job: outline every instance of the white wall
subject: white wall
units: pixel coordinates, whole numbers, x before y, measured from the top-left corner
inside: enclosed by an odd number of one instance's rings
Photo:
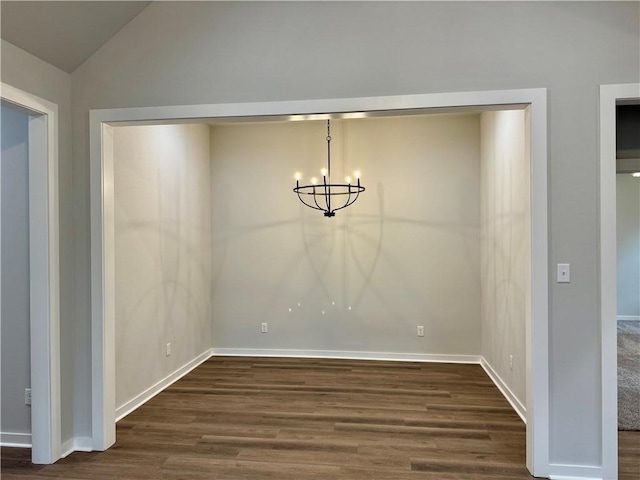
[[[31,433],[31,411],[24,401],[24,389],[31,386],[30,357],[29,215],[28,118],[26,113],[2,102],[1,111],[1,204],[1,262],[2,266],[1,287],[1,395],[1,422],[0,429],[1,433]]]
[[[635,319],[640,320],[640,179],[633,177],[629,174],[617,174],[617,288],[618,318],[623,319]]]
[[[76,196],[72,184],[71,131],[71,76],[66,73],[7,42],[1,40],[1,64],[0,73],[2,82],[9,84],[19,89],[47,100],[58,105],[58,145],[59,215],[60,249],[59,253],[60,275],[60,355],[61,435],[63,443],[76,436],[89,436],[83,427],[85,420],[82,398],[86,398],[90,377],[86,378],[88,360],[78,361],[84,346],[78,342],[75,333],[87,320],[77,310],[76,298],[74,294],[74,270],[77,264],[74,260],[74,233],[79,226],[74,221],[74,209],[82,210],[83,206],[73,201],[86,201]]]
[[[182,125],[176,126],[114,127],[115,271],[116,278],[115,303],[116,333],[116,404],[119,408],[211,347],[211,182],[209,125]],[[171,342],[171,355],[166,357],[166,345]]]
[[[530,171],[525,110],[487,112],[481,113],[481,220],[482,352],[483,356],[519,401],[526,407],[526,323],[528,312],[527,296],[530,289],[531,232],[530,227]],[[513,366],[509,356],[513,355]]]
[[[326,165],[326,121],[276,123],[217,126],[212,128],[214,231],[214,295],[213,299],[214,347],[478,355],[480,351],[479,220],[479,115],[423,116],[332,121],[332,169],[335,181],[342,181],[347,174],[360,169],[366,190],[355,204],[329,218],[301,204],[293,192],[295,171],[302,171],[307,181]],[[269,334],[260,334],[260,322],[269,322]],[[425,326],[425,338],[416,337],[416,326]]]

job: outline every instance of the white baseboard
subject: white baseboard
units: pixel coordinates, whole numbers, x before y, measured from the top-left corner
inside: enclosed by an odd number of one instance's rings
[[[20,433],[0,432],[0,446],[7,447],[28,448],[32,448],[32,441],[31,434],[25,433]]]
[[[598,466],[564,465],[566,464],[550,464],[549,473],[549,480],[614,480],[612,479],[603,479],[602,472],[602,468]]]
[[[210,358],[213,350],[209,349],[204,352],[183,366],[132,399],[116,409],[116,421],[118,421],[133,411],[166,388],[187,374],[202,363]],[[62,445],[62,453],[61,458],[65,458],[75,451],[81,451],[88,452],[93,451],[93,442],[91,437],[76,437],[67,440]]]
[[[511,405],[526,425],[526,408],[497,373],[486,360],[483,356],[480,363],[487,374],[496,386]]]
[[[75,451],[74,438],[72,438],[62,443],[61,448],[61,458],[65,458],[69,455]]]
[[[640,316],[630,316],[618,315],[617,318],[618,321],[640,321]]]
[[[61,450],[62,451],[61,458],[65,458],[66,457],[75,451],[89,452],[93,451],[92,444],[92,437],[75,437],[63,442]]]
[[[212,356],[235,356],[258,357],[288,357],[313,358],[368,360],[426,362],[475,364],[480,363],[480,356],[474,355],[419,354],[413,353],[371,352],[354,351],[310,350],[267,349],[212,348]]]
[[[139,407],[184,376],[192,370],[210,358],[213,353],[213,349],[209,349],[198,356],[172,373],[124,404],[116,409],[116,422],[120,420]]]

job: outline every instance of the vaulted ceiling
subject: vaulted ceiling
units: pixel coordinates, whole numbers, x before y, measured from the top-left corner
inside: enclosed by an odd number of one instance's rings
[[[1,38],[51,64],[69,73],[73,71],[152,2],[144,1],[1,1],[0,6],[1,27],[0,32]]]

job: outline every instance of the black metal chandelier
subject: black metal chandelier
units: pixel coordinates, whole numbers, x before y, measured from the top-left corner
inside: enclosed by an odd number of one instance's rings
[[[357,170],[354,174],[357,183],[353,185],[351,177],[345,177],[345,183],[331,183],[331,147],[330,120],[327,120],[327,168],[321,169],[322,181],[319,185],[316,177],[311,178],[311,184],[307,185],[300,185],[301,174],[296,172],[296,186],[293,190],[304,205],[317,210],[323,211],[325,217],[334,217],[336,211],[347,207],[353,204],[365,189],[360,183],[360,174]],[[304,201],[306,197],[308,201]]]

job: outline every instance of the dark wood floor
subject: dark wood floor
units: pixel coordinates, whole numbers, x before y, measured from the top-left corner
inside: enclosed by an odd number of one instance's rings
[[[525,467],[525,426],[478,365],[463,365],[330,360],[216,357],[207,362],[117,424],[117,444],[106,452],[76,453],[49,466],[34,466],[29,463],[29,450],[2,449],[2,479],[158,479],[295,480],[368,479],[384,480],[423,479],[530,479]],[[621,478],[639,479],[640,436],[621,435]]]

